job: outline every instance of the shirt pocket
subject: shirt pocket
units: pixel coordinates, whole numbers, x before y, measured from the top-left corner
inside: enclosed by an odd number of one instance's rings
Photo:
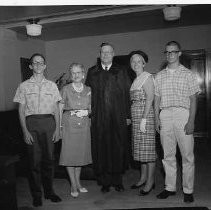
[[[161,95],[164,95],[170,92],[172,92],[173,86],[172,82],[169,78],[168,80],[162,81],[160,91],[161,91]]]
[[[188,94],[186,92],[187,86],[185,82],[178,79],[179,80],[175,80],[173,84],[174,86],[174,91],[176,95],[181,96],[185,96]]]
[[[52,92],[47,92],[46,90],[43,94],[43,100],[49,104],[49,103],[52,104],[54,103],[54,96]]]
[[[35,92],[29,92],[27,93],[26,94],[26,102],[27,106],[31,109],[34,109],[36,105],[36,103],[38,100],[38,94]]]

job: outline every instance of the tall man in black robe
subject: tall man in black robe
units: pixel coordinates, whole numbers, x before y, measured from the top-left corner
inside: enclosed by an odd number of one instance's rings
[[[100,48],[100,62],[88,70],[86,84],[91,87],[92,93],[92,118],[91,116],[92,124],[91,128],[92,134],[92,145],[93,167],[98,181],[102,186],[101,191],[105,193],[110,191],[110,187],[113,186],[115,190],[120,192],[125,190],[122,183],[122,175],[127,166],[128,158],[128,148],[127,123],[130,115],[129,96],[130,81],[125,68],[117,64],[113,63],[114,49],[112,45],[108,43],[103,43]]]

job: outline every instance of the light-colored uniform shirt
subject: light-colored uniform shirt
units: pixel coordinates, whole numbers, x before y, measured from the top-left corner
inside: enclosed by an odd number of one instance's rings
[[[199,84],[198,84],[196,76],[193,72],[186,68],[182,65],[180,65],[175,71],[171,71],[171,70],[167,68],[163,70],[156,75],[155,82],[155,95],[161,97],[160,107],[161,109],[165,108],[174,107],[182,107],[188,109],[189,109],[190,105],[190,101],[189,97],[194,94],[200,92]]]
[[[13,100],[15,102],[25,105],[25,116],[40,114],[54,114],[55,108],[56,103],[62,99],[56,84],[53,82],[44,78],[41,82],[42,83],[37,83],[34,78],[33,75],[31,78],[21,83],[17,89],[15,96]]]

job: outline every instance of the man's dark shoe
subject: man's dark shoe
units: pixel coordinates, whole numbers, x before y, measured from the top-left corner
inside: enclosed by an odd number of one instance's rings
[[[174,191],[163,190],[160,194],[157,195],[157,198],[160,199],[165,199],[169,197],[170,196],[172,196],[176,194],[176,192]]]
[[[193,194],[190,194],[184,193],[184,202],[186,203],[190,203],[194,202],[194,199]]]
[[[110,187],[108,186],[102,186],[101,191],[102,193],[106,193],[110,191]]]
[[[46,198],[44,199],[48,199],[52,201],[53,202],[61,202],[62,200],[59,196],[55,194],[50,194],[52,195],[47,195],[43,196]]]
[[[42,206],[42,199],[40,198],[34,198],[33,201],[33,206],[35,207]]]
[[[117,185],[114,187],[116,191],[121,192],[125,191],[124,190],[124,186],[121,184],[119,185]]]

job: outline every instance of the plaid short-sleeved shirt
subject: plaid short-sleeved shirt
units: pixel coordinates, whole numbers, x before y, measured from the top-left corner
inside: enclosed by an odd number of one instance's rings
[[[44,78],[40,84],[36,83],[36,82],[33,76],[31,78],[27,80],[20,84],[17,90],[14,98],[13,101],[21,104],[26,105],[25,112],[25,116],[31,115],[42,114],[53,114],[55,110],[55,106],[56,102],[60,101],[61,97],[58,89],[55,83]]]
[[[172,72],[170,72],[167,68],[163,70],[156,75],[155,82],[155,95],[159,96],[161,97],[160,108],[177,107],[183,107],[189,109],[190,105],[190,101],[189,96],[193,95],[198,92],[200,91],[199,85],[197,81],[196,75],[188,69],[186,68],[182,65],[180,65],[176,71]]]

